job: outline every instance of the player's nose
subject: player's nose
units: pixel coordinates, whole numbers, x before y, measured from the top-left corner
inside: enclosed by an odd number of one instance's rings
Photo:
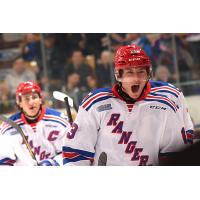
[[[137,73],[134,73],[132,77],[132,81],[135,83],[139,83],[140,79],[140,78]]]
[[[31,97],[30,97],[28,102],[29,104],[33,104],[35,101],[35,99]]]

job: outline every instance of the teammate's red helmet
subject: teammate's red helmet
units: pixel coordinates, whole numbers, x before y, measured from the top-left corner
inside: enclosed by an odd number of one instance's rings
[[[119,48],[118,49],[115,56],[115,70],[122,69],[130,67],[142,67],[151,68],[151,63],[150,59],[146,54],[144,50],[143,50],[138,46],[134,44],[130,45],[123,46]]]
[[[37,92],[41,97],[41,89],[38,84],[32,81],[28,81],[26,82],[21,82],[18,86],[16,90],[16,100],[19,101],[19,97],[24,94],[27,94],[33,92]]]

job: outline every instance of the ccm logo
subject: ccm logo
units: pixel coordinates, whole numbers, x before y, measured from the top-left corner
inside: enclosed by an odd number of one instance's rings
[[[150,106],[151,109],[157,109],[166,110],[167,108],[159,106]]]

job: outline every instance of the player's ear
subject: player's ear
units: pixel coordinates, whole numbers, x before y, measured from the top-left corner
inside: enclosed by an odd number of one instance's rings
[[[45,97],[43,95],[39,95],[40,101],[40,105],[42,105],[40,106],[45,105]]]
[[[19,102],[16,102],[16,107],[17,105],[18,110],[22,110],[21,104],[20,100]]]
[[[44,103],[41,97],[40,99],[40,105],[44,105],[42,104]]]

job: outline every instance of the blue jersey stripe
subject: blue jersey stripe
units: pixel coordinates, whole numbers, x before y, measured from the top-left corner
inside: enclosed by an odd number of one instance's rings
[[[194,130],[190,129],[185,132],[188,133],[193,134],[194,132]]]
[[[149,94],[153,96],[154,96],[158,97],[156,96],[160,97],[159,96],[167,98],[170,102],[171,101],[167,96],[163,94],[159,94],[153,93],[150,92]],[[147,97],[148,99],[148,96]]]
[[[63,160],[63,164],[66,164],[71,162],[75,162],[83,160],[91,160],[91,159],[81,155],[77,156],[79,157],[71,158],[64,158]]]
[[[94,98],[92,97],[99,98],[94,96],[99,95],[101,96],[104,95],[104,96],[106,95],[110,96],[114,94],[111,93],[105,92],[98,92],[100,93],[96,93],[89,96],[85,99],[82,101],[81,106],[87,102],[88,101],[90,101],[90,99]]]
[[[46,108],[46,110],[45,115],[54,116],[61,117],[61,112],[58,111],[50,108]]]
[[[162,94],[150,93],[148,94],[156,97],[162,97],[167,98],[170,103],[175,105],[173,106],[177,108],[178,108],[177,104],[176,106],[173,100],[172,102],[172,100],[168,98],[168,96]],[[148,96],[147,95],[147,99],[152,97]]]
[[[173,89],[177,90],[178,92],[178,89],[173,85],[166,82],[158,81],[153,81],[151,80],[149,81],[151,85],[151,88],[155,88],[164,86],[171,87]]]
[[[94,158],[94,153],[91,152],[78,149],[76,149],[69,147],[64,146],[63,149],[64,152],[72,152],[77,153],[84,156],[92,158]]]
[[[107,95],[112,95],[112,93],[111,88],[101,88],[97,89],[88,94],[89,95],[85,97],[82,102],[81,105],[86,102],[86,101],[94,96],[99,93],[105,93],[105,92],[109,94]]]
[[[15,121],[21,119],[21,112],[19,112],[9,117],[11,120]]]
[[[157,81],[150,81],[151,87],[151,89],[155,90],[154,89],[158,91],[150,91],[153,92],[164,92],[169,93],[177,97],[178,97],[177,94],[178,93],[179,95],[180,91],[180,90],[173,85],[165,82]],[[166,88],[167,87],[169,88]],[[174,90],[176,91],[173,91]]]
[[[166,101],[158,99],[144,99],[144,101],[155,101],[166,104],[167,105],[172,108],[174,112],[176,112],[175,108]]]
[[[7,128],[1,133],[3,134],[9,130],[13,129],[17,130],[15,128],[9,125],[8,128]],[[24,123],[22,122],[16,125],[20,126],[24,125]]]
[[[162,92],[166,93],[169,93],[175,96],[175,97],[179,97],[178,96],[175,92],[169,90],[163,89],[159,89],[161,90],[155,91],[155,93],[160,93],[158,92],[164,93]]]
[[[13,165],[15,162],[16,161],[9,158],[5,158],[0,160],[0,165],[8,165],[13,166]]]
[[[78,154],[73,157],[65,157],[65,155],[62,156],[64,156],[63,160],[63,164],[66,164],[71,162],[75,162],[83,160],[88,160],[92,161],[94,157],[94,153],[91,152],[78,149],[76,149],[68,147],[64,146],[66,147],[63,147],[63,153],[73,153]]]

